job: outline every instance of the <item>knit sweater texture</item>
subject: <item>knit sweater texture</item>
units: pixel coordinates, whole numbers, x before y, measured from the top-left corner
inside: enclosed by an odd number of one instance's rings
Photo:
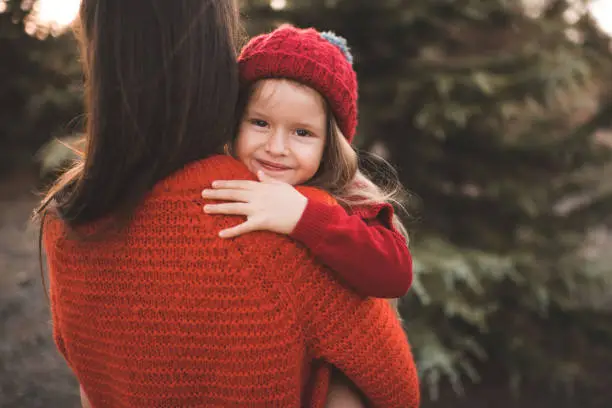
[[[305,247],[287,237],[268,232],[251,233],[228,241],[218,238],[216,233],[241,221],[242,217],[205,215],[200,191],[218,179],[255,179],[242,164],[227,156],[217,156],[193,163],[157,184],[122,231],[93,241],[73,238],[62,221],[51,214],[46,217],[43,236],[49,270],[51,307],[55,342],[95,408],[136,407],[323,407],[329,381],[329,364],[338,367],[362,390],[374,407],[418,407],[419,397],[417,374],[408,342],[394,313],[385,300],[363,297],[344,287],[331,271],[316,262]],[[310,199],[331,202],[329,196],[314,190],[304,190]],[[89,225],[88,232],[95,231],[99,225]]]

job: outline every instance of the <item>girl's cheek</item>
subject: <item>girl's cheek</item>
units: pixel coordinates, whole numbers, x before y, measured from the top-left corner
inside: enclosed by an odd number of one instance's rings
[[[243,137],[242,144],[250,150],[256,150],[265,145],[268,139],[267,132],[257,131],[253,131],[249,132],[244,132]]]

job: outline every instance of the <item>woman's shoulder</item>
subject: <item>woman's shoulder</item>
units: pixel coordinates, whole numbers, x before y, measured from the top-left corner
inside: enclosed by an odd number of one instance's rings
[[[217,155],[192,162],[172,174],[155,185],[152,191],[153,195],[170,191],[174,191],[198,189],[201,190],[216,180],[225,180],[240,179],[255,180],[255,177],[244,164],[232,157],[227,155]]]
[[[334,197],[325,191],[321,189],[315,187],[307,186],[299,186],[295,188],[298,190],[298,191],[309,199],[326,204],[332,205],[334,204],[338,204]]]

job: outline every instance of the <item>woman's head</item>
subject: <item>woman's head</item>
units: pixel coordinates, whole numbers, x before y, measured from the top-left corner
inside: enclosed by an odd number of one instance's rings
[[[221,151],[223,145],[232,135],[239,84],[236,57],[238,36],[241,32],[235,0],[83,0],[81,4],[79,26],[76,31],[81,41],[85,83],[87,115],[86,146],[83,159],[52,188],[46,200],[56,197],[60,214],[71,224],[76,225],[107,216],[126,217],[155,183],[189,162]]]

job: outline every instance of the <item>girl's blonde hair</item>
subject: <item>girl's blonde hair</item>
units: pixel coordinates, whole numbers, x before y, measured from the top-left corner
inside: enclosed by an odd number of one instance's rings
[[[349,213],[355,208],[384,203],[389,203],[397,210],[407,213],[405,206],[407,198],[407,193],[399,181],[395,171],[391,165],[383,159],[379,158],[380,164],[376,170],[384,172],[384,184],[379,186],[374,182],[360,169],[358,154],[344,136],[340,130],[334,117],[328,108],[327,138],[323,156],[318,170],[314,177],[304,184],[322,189],[330,193]],[[409,233],[398,215],[394,213],[392,218],[393,226],[406,240],[406,245],[409,245]],[[402,317],[399,312],[399,299],[389,299],[390,304],[401,323]]]
[[[304,184],[322,189],[328,192],[349,212],[354,208],[385,203],[389,203],[397,210],[407,214],[405,205],[407,198],[407,193],[399,181],[395,171],[391,165],[382,158],[378,158],[379,163],[376,170],[383,173],[384,184],[378,185],[360,169],[358,154],[341,132],[334,117],[328,109],[327,138],[325,148],[319,169],[313,178]],[[409,243],[409,233],[398,215],[393,214],[393,225]]]

